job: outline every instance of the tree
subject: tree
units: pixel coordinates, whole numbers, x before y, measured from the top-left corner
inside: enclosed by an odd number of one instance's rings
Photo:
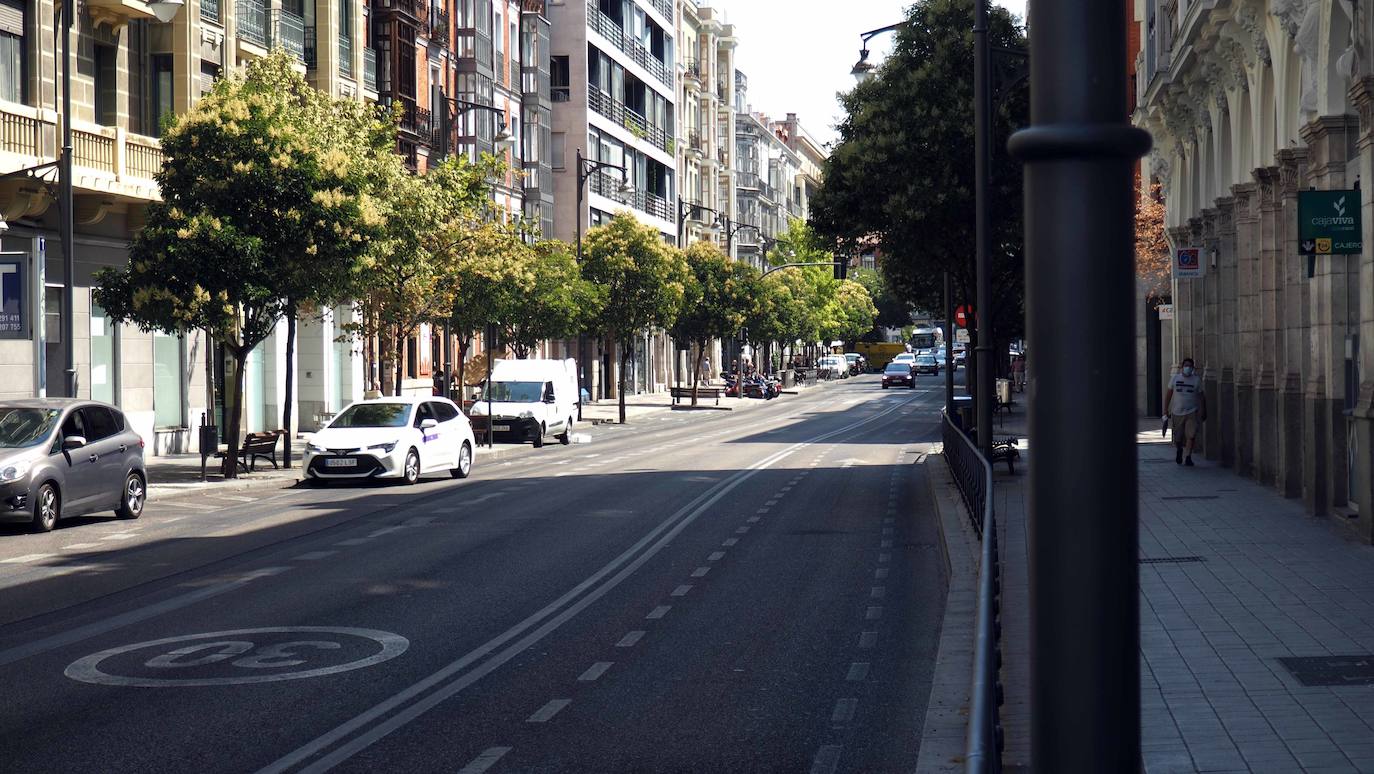
[[[1171,274],[1171,252],[1164,227],[1165,209],[1160,184],[1153,183],[1147,195],[1137,189],[1135,218],[1136,256],[1136,270],[1138,279],[1147,289],[1148,296],[1153,299],[1160,298],[1167,288]]]
[[[537,282],[534,250],[522,240],[520,224],[487,221],[467,235],[463,252],[457,258],[452,267],[453,290],[447,320],[458,340],[458,381],[466,385],[466,364],[476,333],[489,325],[494,325],[518,315],[515,310],[530,302],[529,296],[535,292]]]
[[[593,322],[595,329],[620,345],[619,395],[619,422],[625,423],[625,371],[633,355],[635,335],[647,329],[671,327],[679,313],[684,297],[687,266],[679,251],[665,243],[656,229],[640,223],[627,213],[620,213],[607,224],[589,230],[584,243],[584,275],[596,288],[599,311]]]
[[[540,341],[570,337],[577,334],[588,314],[595,311],[596,293],[583,278],[574,254],[567,244],[556,240],[545,240],[524,251],[530,285],[521,292],[514,294],[509,305],[497,319],[501,323],[505,338],[519,359],[527,358]]]
[[[829,304],[830,309],[827,321],[827,327],[822,333],[824,339],[833,340],[853,341],[872,330],[878,312],[867,291],[860,283],[847,279],[840,281]]]
[[[696,344],[696,353],[691,374],[699,373],[707,344],[710,340],[727,338],[735,334],[743,324],[749,297],[751,274],[757,275],[757,271],[728,257],[712,242],[696,242],[686,249],[683,256],[689,271],[685,274],[683,307],[669,332],[676,341]],[[697,405],[697,382],[693,377],[692,406]]]
[[[883,341],[883,328],[901,328],[911,324],[911,306],[894,293],[879,271],[861,268],[851,271],[851,277],[865,288],[874,304],[877,311],[877,316],[871,329],[860,337],[865,341],[876,342]]]
[[[377,335],[391,357],[394,393],[400,395],[403,380],[402,357],[405,340],[414,335],[422,323],[445,320],[454,308],[463,272],[469,258],[492,253],[484,249],[495,243],[504,248],[520,241],[509,237],[510,228],[490,218],[490,180],[501,173],[504,166],[490,155],[473,164],[464,156],[450,157],[421,176],[409,173],[398,159],[384,171],[386,226],[384,239],[377,241],[366,270],[359,275],[358,292],[365,300],[365,322],[354,331],[365,336]]]
[[[296,313],[302,303],[327,304],[340,301],[372,242],[380,236],[384,221],[372,193],[379,149],[391,146],[388,126],[361,108],[339,104],[308,86],[288,55],[279,51],[222,80],[187,113],[174,120],[161,137],[166,160],[157,177],[163,199],[148,206],[148,223],[132,241],[128,266],[98,273],[96,299],[114,319],[169,333],[204,327],[233,359],[233,374],[226,397],[226,437],[230,449],[239,449],[246,361],[251,351],[265,339],[283,316]],[[236,477],[235,454],[225,457],[224,475]],[[289,429],[289,409],[282,416]]]
[[[952,272],[958,302],[972,302],[975,295],[974,250],[975,163],[974,154],[972,0],[918,0],[908,11],[908,26],[898,34],[894,50],[873,79],[840,97],[848,115],[840,126],[840,140],[825,165],[823,184],[812,201],[812,225],[842,254],[857,254],[861,248],[877,248],[882,273],[898,296],[916,308],[942,309],[943,272]],[[1009,339],[1023,332],[1022,170],[1005,150],[1007,138],[1027,118],[1027,89],[1004,87],[993,103],[989,194],[992,322],[999,339]],[[989,43],[996,48],[1026,49],[1025,36],[1005,8],[990,8]]]

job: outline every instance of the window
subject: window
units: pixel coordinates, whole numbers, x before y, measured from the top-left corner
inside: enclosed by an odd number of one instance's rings
[[[96,122],[106,126],[116,125],[118,114],[117,105],[118,89],[116,56],[118,47],[99,43],[93,44],[95,117]]]
[[[25,38],[26,4],[15,0],[0,0],[0,99],[18,103],[24,102],[27,90],[25,60],[26,53]]]
[[[554,169],[560,170],[565,169],[566,149],[566,132],[553,132],[551,136],[551,164]]]
[[[174,114],[174,93],[173,56],[169,54],[155,54],[150,57],[152,85],[151,106],[152,115],[150,124],[153,130],[153,136],[160,136],[162,122]]]
[[[445,422],[453,420],[458,416],[458,412],[456,408],[450,404],[438,402],[426,405],[432,405],[437,418],[441,422]]]
[[[433,403],[429,402],[420,403],[416,412],[414,422],[414,427],[420,427],[424,420],[429,419],[437,419],[433,410]]]
[[[153,335],[153,380],[154,418],[156,427],[184,427],[182,411],[183,397],[181,374],[181,341],[179,337],[155,331]]]
[[[570,72],[569,59],[567,55],[551,57],[550,68],[551,98],[553,102],[566,102],[570,100]]]
[[[107,438],[116,434],[119,430],[113,417],[108,409],[98,406],[89,406],[81,409],[81,413],[84,417],[87,428],[87,442],[93,442]]]
[[[98,304],[92,303],[90,316],[91,398],[108,403],[117,403],[117,366],[115,338],[117,334],[117,328]]]
[[[81,413],[79,410],[73,410],[63,422],[61,430],[61,438],[68,438],[77,436],[86,437],[86,426]]]

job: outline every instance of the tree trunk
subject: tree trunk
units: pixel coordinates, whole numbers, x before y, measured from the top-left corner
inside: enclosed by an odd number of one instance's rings
[[[226,479],[236,479],[238,472],[237,462],[241,445],[241,424],[246,377],[245,369],[247,358],[252,347],[234,346],[230,348],[234,363],[234,373],[233,384],[226,402],[225,436],[227,449],[222,466],[222,473]]]
[[[297,304],[293,301],[288,301],[286,312],[287,331],[286,336],[285,369],[285,382],[282,414],[283,444],[283,469],[291,469],[292,439],[292,415],[295,402],[293,392],[295,373],[294,359],[297,328]]]
[[[463,401],[463,391],[466,386],[465,381],[466,359],[472,343],[472,338],[471,334],[465,335],[460,334],[458,338],[457,378],[459,393],[459,400],[455,401],[461,408]]]
[[[395,346],[394,359],[395,365],[394,390],[393,394],[398,397],[403,394],[403,384],[405,363],[404,360],[404,346],[405,340],[400,330],[398,329],[395,340],[394,348]]]
[[[626,399],[625,395],[626,379],[626,367],[632,357],[633,349],[633,344],[622,349],[619,366],[618,385],[619,424],[626,424]]]
[[[697,352],[693,367],[693,382],[692,401],[691,405],[695,408],[698,404],[698,382],[697,375],[700,371],[705,351],[705,343],[702,341],[698,341]]]

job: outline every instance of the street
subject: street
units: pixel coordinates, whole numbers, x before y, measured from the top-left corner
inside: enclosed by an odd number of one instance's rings
[[[908,771],[915,766],[944,601],[944,565],[922,457],[937,435],[943,378],[921,377],[915,390],[880,390],[877,375],[863,375],[735,412],[664,412],[630,425],[596,428],[591,444],[545,447],[476,467],[470,480],[429,477],[417,486],[298,487],[224,503],[206,497],[150,503],[142,519],[79,518],[41,536],[7,525],[0,534],[0,677],[6,687],[0,756],[11,771],[424,771],[499,772]]]

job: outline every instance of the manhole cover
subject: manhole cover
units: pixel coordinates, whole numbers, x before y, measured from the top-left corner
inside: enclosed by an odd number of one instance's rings
[[[1169,501],[1207,500],[1214,500],[1220,498],[1216,495],[1191,495],[1189,496],[1169,496],[1161,497],[1162,500]]]
[[[1354,685],[1374,685],[1374,654],[1358,654],[1354,655],[1304,657],[1282,657],[1278,659],[1300,683],[1308,687]]]
[[[1140,558],[1138,563],[1145,564],[1166,564],[1189,563],[1203,562],[1205,559],[1199,556],[1179,556],[1175,557],[1154,557]]]

